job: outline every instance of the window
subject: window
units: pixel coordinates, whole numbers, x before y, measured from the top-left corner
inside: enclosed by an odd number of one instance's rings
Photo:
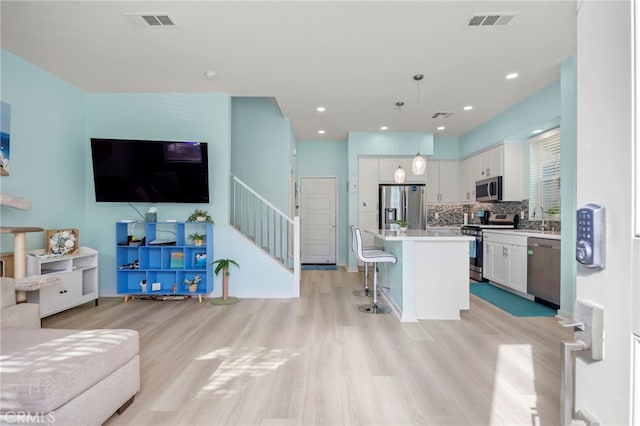
[[[544,207],[544,218],[560,221],[561,193],[560,160],[560,129],[556,128],[539,135],[529,140],[530,167],[529,180],[529,220],[537,221],[543,219],[538,206]]]

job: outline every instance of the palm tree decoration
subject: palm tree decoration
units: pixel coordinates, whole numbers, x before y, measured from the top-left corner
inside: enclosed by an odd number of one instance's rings
[[[222,280],[223,278],[222,294],[222,298],[216,298],[212,299],[211,304],[230,304],[237,303],[238,299],[235,297],[228,297],[228,278],[230,275],[229,269],[231,265],[240,266],[237,262],[231,259],[226,259],[222,258],[214,261],[212,264],[216,265],[214,272],[216,276],[222,271],[223,273]]]

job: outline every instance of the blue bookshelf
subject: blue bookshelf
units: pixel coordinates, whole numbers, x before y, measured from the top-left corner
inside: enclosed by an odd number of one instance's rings
[[[117,293],[125,297],[125,303],[130,297],[141,296],[156,297],[160,299],[176,296],[198,296],[200,301],[213,291],[213,269],[211,264],[213,260],[213,224],[201,222],[117,222],[116,227],[116,259]],[[206,240],[203,245],[197,246],[187,236],[193,233],[206,234]],[[196,287],[186,285],[185,280],[192,281],[199,275],[201,280]],[[146,282],[145,288],[140,284]]]

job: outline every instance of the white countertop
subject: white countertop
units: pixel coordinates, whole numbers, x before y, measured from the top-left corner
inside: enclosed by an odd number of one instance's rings
[[[474,237],[461,234],[460,229],[450,228],[442,228],[440,229],[430,228],[426,230],[410,229],[404,232],[391,230],[369,229],[363,230],[366,232],[385,241],[470,241],[474,240]]]

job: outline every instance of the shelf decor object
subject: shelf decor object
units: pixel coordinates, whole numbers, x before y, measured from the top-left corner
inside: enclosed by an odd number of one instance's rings
[[[117,293],[124,296],[124,301],[139,296],[152,297],[156,300],[182,300],[188,297],[197,295],[200,302],[213,291],[213,266],[205,260],[213,257],[213,224],[202,221],[192,222],[141,222],[136,225],[134,233],[128,223],[118,221],[115,226],[116,234],[116,281]],[[187,237],[195,232],[206,236],[203,246],[197,246]],[[195,281],[198,274],[201,280],[193,292],[183,283]],[[136,240],[141,241],[139,247],[126,244],[133,232]],[[152,285],[147,285],[146,293],[142,291],[140,283],[144,280]],[[135,269],[121,268],[117,265],[131,265],[138,265]]]
[[[45,252],[55,254],[62,255],[77,254],[79,247],[79,229],[60,229],[58,230],[47,230],[45,236]]]
[[[195,209],[193,213],[187,218],[186,222],[197,222],[214,223],[210,215],[209,215],[207,210],[197,209]]]

